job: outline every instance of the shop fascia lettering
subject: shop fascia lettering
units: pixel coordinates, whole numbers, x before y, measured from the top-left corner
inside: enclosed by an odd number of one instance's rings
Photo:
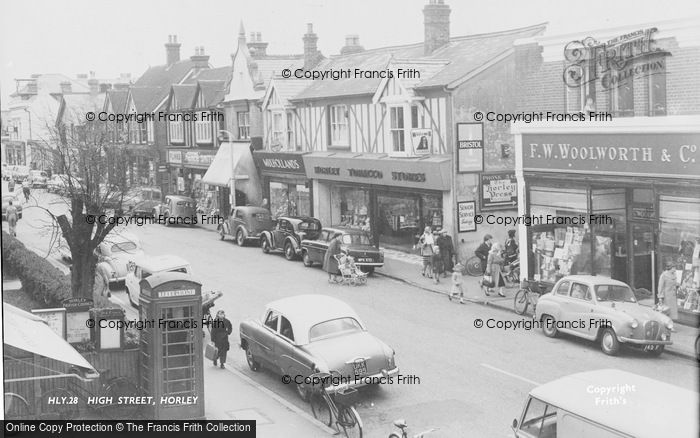
[[[655,150],[650,147],[627,147],[605,146],[573,146],[567,143],[554,144],[550,143],[529,143],[529,158],[536,159],[587,160],[631,161],[650,162],[656,161],[667,162],[678,160],[683,163],[695,163],[695,156],[698,151],[697,145],[681,145],[676,155],[665,148]]]
[[[359,169],[349,168],[347,171],[349,177],[380,179],[384,179],[384,174],[381,170],[365,169]],[[396,172],[391,172],[391,180],[396,181],[426,182],[426,173]],[[341,176],[341,168],[337,167],[314,166],[314,174],[325,175],[330,175]]]
[[[297,160],[291,159],[287,160],[283,159],[266,158],[261,160],[265,167],[269,168],[280,169],[284,169],[297,170],[301,168],[300,164]]]

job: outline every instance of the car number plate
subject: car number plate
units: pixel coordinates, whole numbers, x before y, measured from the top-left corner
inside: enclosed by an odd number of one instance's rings
[[[364,376],[367,372],[366,360],[358,360],[354,362],[353,361],[354,374],[357,376]]]

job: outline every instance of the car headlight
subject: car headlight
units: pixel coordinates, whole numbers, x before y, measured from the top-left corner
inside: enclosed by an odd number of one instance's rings
[[[638,321],[635,319],[633,319],[630,323],[631,328],[636,329],[639,325]]]
[[[672,321],[670,321],[666,323],[666,328],[670,330],[673,330],[674,326]]]

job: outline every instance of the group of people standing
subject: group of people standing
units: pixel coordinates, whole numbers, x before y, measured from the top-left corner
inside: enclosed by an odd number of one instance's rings
[[[433,279],[435,284],[439,283],[440,277],[447,277],[447,272],[453,271],[455,262],[455,258],[454,243],[452,237],[448,235],[447,231],[443,229],[439,230],[433,232],[429,226],[425,226],[424,232],[420,237],[417,246],[423,259],[423,264],[422,275]]]
[[[509,230],[507,239],[503,246],[497,242],[493,243],[493,238],[490,234],[486,234],[482,242],[475,252],[481,261],[481,265],[484,270],[484,276],[480,284],[485,295],[489,296],[497,286],[499,296],[505,297],[503,290],[505,286],[505,281],[503,271],[504,266],[508,265],[518,258],[518,245],[515,236],[515,230]]]

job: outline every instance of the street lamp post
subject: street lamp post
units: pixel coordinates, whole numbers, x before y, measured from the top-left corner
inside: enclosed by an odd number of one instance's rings
[[[236,207],[235,179],[235,163],[234,158],[233,147],[231,143],[230,146],[231,177],[230,182],[230,198],[231,208]],[[228,137],[227,138],[229,144],[232,138],[234,138],[233,134],[227,130],[219,130],[218,133],[226,133]],[[221,147],[221,141],[219,147]]]

